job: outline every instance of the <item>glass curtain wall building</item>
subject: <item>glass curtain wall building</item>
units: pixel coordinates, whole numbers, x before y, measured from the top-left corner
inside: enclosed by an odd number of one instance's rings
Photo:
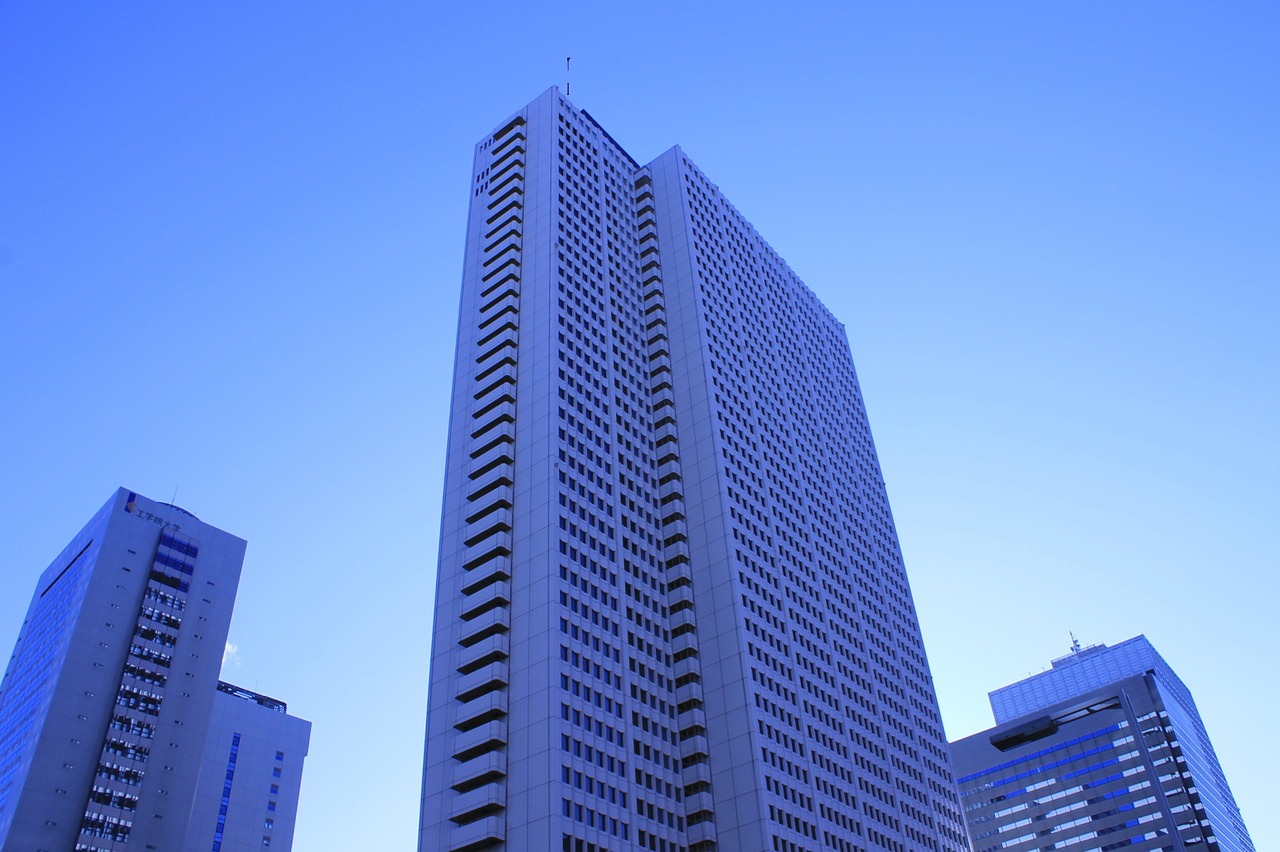
[[[892,519],[843,327],[678,147],[640,166],[589,116],[552,88],[477,144],[465,259],[443,513],[419,849],[708,850],[960,850],[965,844],[941,721]]]
[[[951,749],[974,850],[1037,850],[1067,845],[1080,849],[1182,850],[1199,848],[1251,852],[1254,848],[1189,690],[1142,635],[1110,647],[1102,645],[1079,649],[1055,661],[1049,670],[989,693],[998,727],[952,743]]]

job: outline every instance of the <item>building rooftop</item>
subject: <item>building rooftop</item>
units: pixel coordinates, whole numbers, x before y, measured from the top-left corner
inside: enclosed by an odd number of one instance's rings
[[[219,680],[217,686],[218,691],[235,697],[254,702],[262,706],[280,713],[287,713],[287,706],[286,702],[266,696],[238,686]]]

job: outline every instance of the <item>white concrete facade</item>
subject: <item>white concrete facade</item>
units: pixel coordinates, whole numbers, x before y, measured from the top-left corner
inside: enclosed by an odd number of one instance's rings
[[[766,850],[963,849],[965,840],[936,699],[844,328],[677,147],[641,167],[590,117],[552,88],[478,144],[464,272],[445,489],[423,792],[421,850]]]
[[[0,690],[0,848],[5,852],[171,850],[184,838],[245,549],[245,541],[208,525],[184,510],[120,489],[42,575]]]
[[[311,723],[288,714],[284,702],[219,681],[205,743],[201,772],[184,849],[194,852],[224,852],[253,849],[288,850],[292,847],[304,762],[308,753]]]

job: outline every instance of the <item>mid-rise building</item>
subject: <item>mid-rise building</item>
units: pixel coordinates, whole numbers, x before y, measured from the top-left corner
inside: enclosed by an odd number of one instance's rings
[[[245,541],[203,522],[185,510],[119,489],[41,576],[0,688],[0,849],[4,852],[109,852],[183,849],[214,709],[220,669],[245,550]]]
[[[187,839],[182,849],[218,852],[264,848],[289,850],[292,844],[302,777],[303,762],[308,752],[311,724],[288,714],[286,703],[222,681],[218,682]]]
[[[1071,655],[1055,660],[1049,670],[989,693],[998,726],[951,744],[967,824],[974,850],[1111,849],[1155,850],[1218,849],[1228,852],[1251,852],[1254,848],[1189,690],[1142,635],[1113,646],[1074,647]]]
[[[589,116],[552,88],[477,144],[463,279],[437,587],[420,850],[605,850],[959,850],[965,842],[945,740],[910,591],[844,328],[679,147],[641,166]]]

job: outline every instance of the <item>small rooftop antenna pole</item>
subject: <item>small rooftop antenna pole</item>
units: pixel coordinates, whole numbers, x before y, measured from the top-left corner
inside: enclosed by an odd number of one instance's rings
[[[571,57],[567,56],[566,59],[566,81],[565,94],[567,98],[570,93],[570,63]]]
[[[1072,631],[1069,631],[1072,640],[1071,649],[1073,654],[1079,654],[1081,650],[1081,647],[1079,642]]]

